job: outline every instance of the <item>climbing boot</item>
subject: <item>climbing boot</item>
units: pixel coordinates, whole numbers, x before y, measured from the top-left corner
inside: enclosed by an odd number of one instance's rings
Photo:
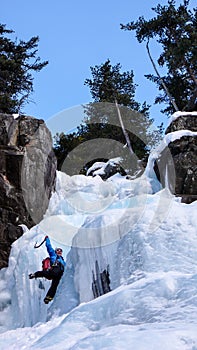
[[[44,299],[44,303],[47,304],[53,300],[53,298],[49,296],[46,296]]]

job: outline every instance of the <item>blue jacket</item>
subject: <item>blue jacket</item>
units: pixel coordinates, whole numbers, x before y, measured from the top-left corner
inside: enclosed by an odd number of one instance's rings
[[[56,264],[54,263],[59,262],[61,265],[63,271],[65,266],[66,266],[66,262],[64,260],[62,256],[58,256],[55,251],[51,245],[50,239],[47,237],[45,242],[46,246],[48,252],[50,257],[51,265]]]

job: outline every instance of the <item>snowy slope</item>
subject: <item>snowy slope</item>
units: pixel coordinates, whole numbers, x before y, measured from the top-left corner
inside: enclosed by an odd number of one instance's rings
[[[131,181],[116,175],[105,183],[99,177],[91,178],[80,175],[71,177],[59,172],[57,176],[57,190],[52,196],[48,210],[43,221],[31,230],[25,230],[24,235],[12,245],[9,267],[0,271],[0,349],[14,350],[25,349],[95,349],[105,349],[172,350],[197,350],[197,228],[196,217],[197,201],[189,205],[180,203],[180,199],[172,196],[167,189],[162,191],[152,170],[150,161],[147,170],[141,178]],[[53,246],[62,245],[67,263],[67,267],[52,305],[44,305],[43,300],[50,282],[45,280],[29,280],[27,274],[41,268],[41,260],[47,256],[45,247],[33,249],[35,241],[40,242],[46,234],[50,236]],[[95,268],[96,259],[101,270],[109,266],[112,292],[93,300],[92,285],[92,272]]]

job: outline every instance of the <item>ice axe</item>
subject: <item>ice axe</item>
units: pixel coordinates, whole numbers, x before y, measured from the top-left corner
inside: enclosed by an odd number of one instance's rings
[[[44,240],[39,244],[36,243],[38,242],[35,243],[34,248],[39,248],[45,241],[48,236],[45,236]]]

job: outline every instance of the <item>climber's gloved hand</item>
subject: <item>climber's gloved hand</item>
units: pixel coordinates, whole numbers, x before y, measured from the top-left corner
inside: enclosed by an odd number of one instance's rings
[[[49,236],[45,236],[45,241],[48,237]]]

